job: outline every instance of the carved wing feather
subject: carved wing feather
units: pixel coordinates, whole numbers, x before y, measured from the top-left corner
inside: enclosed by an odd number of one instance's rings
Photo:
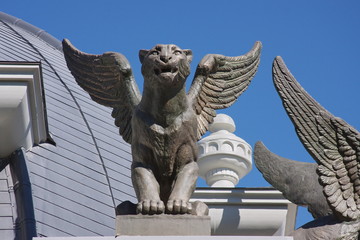
[[[247,54],[236,57],[229,57],[221,55],[211,54],[204,57],[199,64],[191,87],[188,94],[191,101],[196,112],[198,121],[198,140],[207,131],[208,126],[216,115],[215,110],[228,107],[234,103],[235,101],[247,88],[255,74],[260,61],[261,44],[260,42],[256,42],[253,48]]]
[[[344,121],[339,118],[337,118],[327,111],[308,94],[300,85],[291,74],[280,57],[278,57],[274,60],[273,69],[273,79],[277,90],[283,102],[284,107],[293,123],[297,133],[301,141],[307,150],[318,163],[318,171],[320,182],[323,187],[323,191],[329,204],[339,217],[346,219],[356,219],[360,217],[360,181],[359,177],[360,147],[360,133]]]
[[[316,119],[320,112],[329,113],[306,92],[296,80],[287,68],[281,57],[276,57],[273,64],[273,78],[274,84],[281,99],[282,99],[283,105],[288,115],[292,121],[299,137],[305,147],[315,160],[324,159],[326,157],[323,151],[323,147],[321,146],[318,138],[319,134],[316,123],[315,125]]]
[[[64,54],[68,67],[75,78],[76,82],[86,91],[95,102],[113,108],[112,115],[115,119],[115,125],[119,127],[119,132],[120,134],[126,142],[131,143],[131,120],[134,108],[140,102],[141,96],[134,78],[132,72],[129,62],[122,54],[113,52],[108,52],[101,55],[93,55],[82,52],[77,49],[65,38],[63,41],[63,48]]]
[[[360,135],[357,131],[342,120],[331,115],[321,113],[316,119],[318,128],[320,134],[319,141],[323,148],[324,153],[327,160],[319,165],[318,170],[320,177],[320,182],[324,187],[324,193],[327,198],[330,205],[345,218],[356,219],[360,217],[360,189],[359,170],[360,150],[359,146],[360,140]]]

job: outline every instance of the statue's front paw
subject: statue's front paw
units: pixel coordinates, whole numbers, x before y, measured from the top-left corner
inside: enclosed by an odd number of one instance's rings
[[[191,214],[192,210],[192,204],[185,200],[177,199],[172,199],[174,200],[169,200],[167,203],[166,209],[166,213],[171,214]]]
[[[142,200],[144,201],[140,201],[137,205],[137,213],[140,214],[148,215],[157,214],[161,214],[165,212],[165,207],[163,201],[159,200]]]

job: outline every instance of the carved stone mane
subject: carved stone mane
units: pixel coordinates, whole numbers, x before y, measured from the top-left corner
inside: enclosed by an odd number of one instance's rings
[[[192,55],[191,50],[182,50],[175,45],[156,45],[155,47],[147,52],[148,57],[140,55],[140,57],[142,64],[142,73],[144,77],[144,89],[142,99],[139,105],[139,108],[149,113],[154,118],[156,123],[164,127],[171,125],[176,118],[190,107],[185,90],[185,84],[187,76],[190,74],[190,63]],[[180,53],[180,51],[184,52],[184,55],[176,55],[172,56],[174,51]],[[145,54],[145,49],[140,53]]]

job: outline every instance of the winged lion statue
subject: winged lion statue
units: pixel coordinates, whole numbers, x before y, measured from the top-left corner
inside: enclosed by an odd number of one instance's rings
[[[273,81],[285,109],[295,128],[297,135],[306,149],[317,163],[298,162],[281,157],[271,152],[260,142],[255,145],[254,157],[257,168],[261,171],[265,179],[284,194],[286,198],[298,205],[306,206],[315,219],[296,230],[293,235],[295,240],[304,239],[308,240],[333,239],[353,240],[358,239],[358,233],[360,229],[360,177],[359,173],[360,165],[360,133],[342,119],[334,116],[324,108],[303,89],[287,68],[281,57],[276,57],[273,64]]]
[[[138,200],[136,209],[138,214],[179,214],[192,213],[192,204],[188,202],[194,190],[198,176],[197,155],[197,140],[205,133],[216,114],[215,110],[230,107],[247,88],[256,72],[260,60],[261,42],[256,42],[252,50],[243,56],[235,57],[228,57],[221,55],[209,54],[202,59],[197,68],[190,90],[186,93],[185,81],[190,72],[190,63],[192,59],[192,51],[180,48],[172,44],[159,44],[148,50],[140,50],[139,57],[142,64],[141,71],[144,79],[143,94],[141,95],[133,75],[129,62],[121,53],[107,52],[101,55],[92,55],[77,50],[68,40],[63,39],[63,50],[68,67],[78,83],[91,97],[97,103],[113,108],[112,115],[115,119],[115,125],[119,127],[119,133],[127,143],[131,144],[132,156],[132,181]]]

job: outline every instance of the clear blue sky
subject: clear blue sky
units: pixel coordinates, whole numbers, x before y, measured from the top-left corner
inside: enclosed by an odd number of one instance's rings
[[[231,116],[237,124],[236,134],[253,146],[260,139],[273,152],[284,157],[300,161],[313,161],[296,136],[293,126],[286,114],[272,82],[271,68],[274,57],[280,55],[299,82],[318,102],[335,115],[341,117],[360,131],[359,97],[360,83],[360,0],[336,1],[325,0],[309,1],[268,0],[236,1],[187,1],[116,1],[64,0],[60,1],[38,0],[3,0],[0,10],[30,23],[48,32],[58,39],[68,38],[80,50],[90,53],[98,54],[108,51],[121,52],[129,59],[139,85],[142,86],[138,49],[147,49],[158,43],[173,43],[183,48],[192,49],[194,55],[192,67],[193,73],[201,58],[210,52],[230,56],[241,55],[250,50],[256,40],[260,40],[263,44],[262,56],[258,72],[248,89],[232,107],[222,112]],[[253,171],[239,182],[239,187],[257,187],[270,186],[254,167]],[[300,211],[297,226],[309,221],[312,217],[304,211]],[[193,81],[190,75],[188,82]]]

